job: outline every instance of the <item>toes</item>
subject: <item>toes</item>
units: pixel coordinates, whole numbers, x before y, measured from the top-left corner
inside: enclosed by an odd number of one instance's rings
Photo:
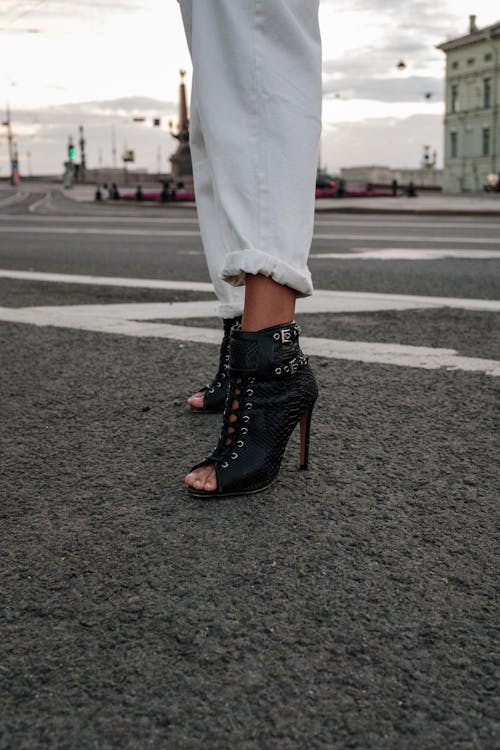
[[[204,394],[201,392],[197,392],[199,393],[194,394],[188,398],[188,404],[193,407],[196,408],[203,408],[204,404]]]
[[[196,490],[213,491],[217,488],[217,483],[215,471],[211,465],[207,467],[202,467],[190,473],[185,477],[184,481],[187,486]]]
[[[204,487],[205,491],[213,491],[217,488],[217,484],[215,470],[212,468],[210,473],[206,479],[205,478],[205,482]]]
[[[186,485],[195,489],[203,489],[205,484],[206,479],[209,475],[212,470],[212,467],[200,467],[186,476],[184,481]]]

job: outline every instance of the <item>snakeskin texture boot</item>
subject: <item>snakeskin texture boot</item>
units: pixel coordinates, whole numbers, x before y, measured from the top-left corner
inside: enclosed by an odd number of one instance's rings
[[[204,393],[204,401],[202,407],[196,407],[190,406],[192,411],[198,413],[215,413],[224,411],[228,388],[229,350],[230,334],[232,328],[241,324],[241,316],[231,318],[223,319],[223,328],[224,332],[223,339],[221,344],[218,370],[212,381],[199,391]]]
[[[202,498],[217,497],[255,493],[269,487],[277,477],[284,452],[291,434],[299,421],[301,434],[300,451],[300,469],[306,469],[308,464],[309,436],[312,411],[318,394],[316,382],[310,366],[299,345],[299,326],[293,322],[252,332],[233,329],[230,341],[229,378],[228,394],[224,412],[222,429],[217,447],[211,455],[192,469],[214,465],[218,487],[213,492],[188,488],[191,495]]]

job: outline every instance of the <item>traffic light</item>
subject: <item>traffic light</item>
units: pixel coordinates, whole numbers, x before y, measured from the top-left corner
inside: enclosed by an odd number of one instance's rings
[[[153,127],[160,127],[161,125],[161,118],[157,117],[153,119]]]
[[[75,152],[75,147],[71,138],[70,136],[68,144],[68,156],[70,161],[74,161],[76,150]]]

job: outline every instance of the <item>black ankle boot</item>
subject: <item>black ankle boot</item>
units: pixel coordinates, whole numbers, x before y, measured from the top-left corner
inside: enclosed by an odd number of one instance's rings
[[[226,400],[229,379],[228,375],[229,363],[229,346],[231,329],[241,324],[241,316],[231,318],[223,319],[223,328],[224,332],[223,339],[221,344],[218,369],[216,374],[211,382],[200,391],[204,393],[204,398],[203,407],[195,407],[191,406],[192,411],[199,413],[210,413],[223,412]]]
[[[189,488],[190,493],[197,497],[216,497],[254,493],[269,487],[277,476],[288,439],[299,420],[301,429],[300,468],[307,469],[311,414],[318,394],[315,378],[308,363],[299,346],[299,327],[293,322],[253,332],[232,330],[230,347],[229,387],[219,442],[213,454],[192,469],[214,465],[218,488],[211,492]]]

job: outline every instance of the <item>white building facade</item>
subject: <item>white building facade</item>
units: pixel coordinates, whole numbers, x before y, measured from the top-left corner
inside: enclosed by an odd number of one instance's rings
[[[447,41],[438,46],[446,55],[446,92],[444,160],[444,172],[443,187],[446,192],[456,193],[482,190],[490,175],[500,173],[500,22],[481,29],[476,27],[475,16],[471,16],[469,34]]]

